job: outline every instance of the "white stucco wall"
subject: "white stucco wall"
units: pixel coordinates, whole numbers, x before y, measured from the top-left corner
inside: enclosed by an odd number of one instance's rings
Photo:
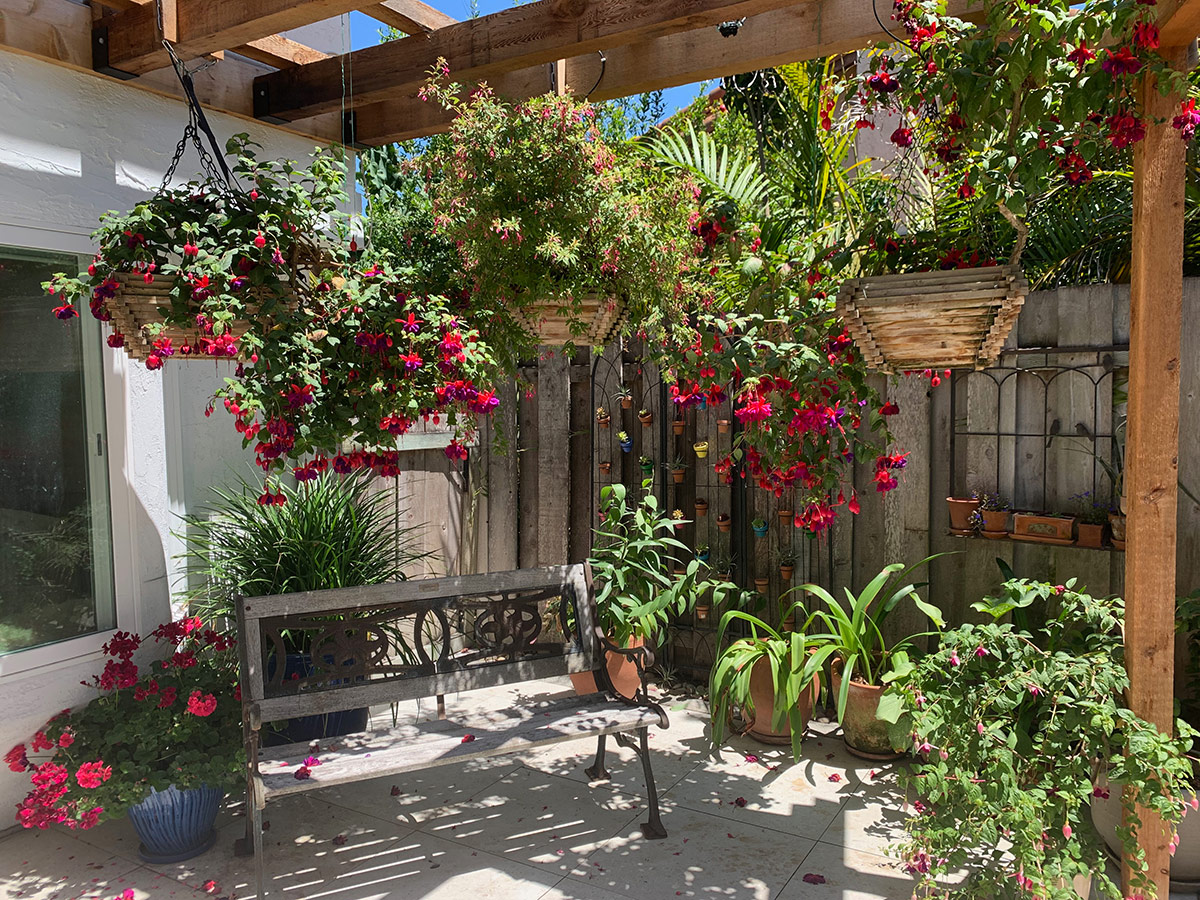
[[[187,118],[182,104],[123,84],[0,50],[0,245],[90,254],[89,234],[104,211],[127,208],[157,187]],[[181,564],[171,558],[179,551],[171,534],[177,514],[203,501],[209,483],[227,481],[234,467],[244,467],[246,457],[223,409],[205,419],[202,405],[222,376],[214,363],[168,364],[170,371],[152,372],[105,347],[107,418],[119,628],[146,631],[169,615],[169,587]],[[0,658],[0,753],[26,738],[54,712],[89,699],[90,693],[79,682],[95,672],[97,641],[85,642],[71,652],[82,654],[25,671],[20,653]],[[209,114],[218,139],[245,130],[271,154],[302,160],[313,150],[313,141],[238,118]],[[0,766],[0,831],[12,822],[9,811],[26,791],[28,781]],[[189,178],[197,167],[192,155],[180,165],[179,176]]]

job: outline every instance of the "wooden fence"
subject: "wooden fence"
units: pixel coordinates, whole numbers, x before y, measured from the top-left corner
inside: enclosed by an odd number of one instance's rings
[[[601,485],[621,481],[636,490],[644,477],[639,458],[652,459],[653,490],[668,511],[679,509],[687,521],[677,536],[695,550],[707,544],[711,557],[731,556],[734,579],[748,589],[765,577],[771,604],[791,585],[813,580],[840,594],[844,586],[859,589],[888,562],[915,563],[934,554],[948,553],[929,564],[924,593],[955,622],[971,618],[970,604],[1000,584],[999,557],[1021,576],[1063,581],[1074,576],[1095,593],[1119,593],[1123,586],[1123,552],[950,536],[944,498],[974,490],[998,491],[1021,509],[1074,513],[1078,494],[1105,504],[1113,498],[1110,481],[1098,457],[1110,462],[1119,448],[1129,329],[1127,286],[1095,285],[1031,294],[996,368],[954,375],[934,389],[925,378],[878,379],[878,388],[902,409],[891,421],[898,446],[912,452],[899,489],[883,497],[874,492],[872,460],[861,461],[855,474],[862,510],[857,517],[842,516],[821,538],[812,538],[776,515],[792,508],[791,498],[769,495],[741,481],[727,485],[711,465],[727,453],[734,435],[718,429],[720,419],[732,419],[729,406],[688,411],[679,435],[670,426],[675,416],[657,373],[630,347],[612,346],[599,356],[584,351],[572,359],[548,352],[507,387],[495,424],[484,432],[465,470],[458,470],[438,449],[406,452],[397,513],[427,524],[427,543],[439,572],[491,571],[580,560],[588,555]],[[1195,310],[1184,333],[1180,482],[1200,497],[1200,279],[1185,282],[1185,303]],[[694,615],[673,625],[667,663],[691,675],[704,675],[712,656],[716,616],[699,621]],[[1184,593],[1200,585],[1200,506],[1180,494],[1178,588]],[[780,558],[797,557],[791,583],[781,579]],[[754,538],[749,523],[758,516],[768,522],[768,537]],[[677,461],[686,468],[683,482],[675,485],[669,470]],[[912,628],[918,620],[898,614],[895,629]],[[717,527],[722,512],[733,519],[728,534]],[[599,405],[611,416],[606,428],[596,419]],[[693,447],[707,440],[709,453],[701,460]],[[628,453],[617,442],[621,430],[631,439]],[[695,500],[707,500],[707,515],[697,516]],[[647,427],[637,417],[643,408],[653,416]],[[621,406],[622,388],[630,393],[629,408]]]

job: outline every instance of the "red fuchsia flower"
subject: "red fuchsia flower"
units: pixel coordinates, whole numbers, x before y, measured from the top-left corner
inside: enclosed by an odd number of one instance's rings
[[[293,777],[297,780],[307,780],[311,775],[311,770],[309,767],[301,765],[294,773]]]
[[[891,142],[899,147],[905,148],[911,146],[913,142],[913,132],[911,128],[901,126],[896,129],[890,137]]]
[[[198,246],[190,242],[186,242],[183,248],[183,255],[186,257],[194,257],[198,256],[199,249]]]
[[[1142,61],[1136,57],[1129,46],[1123,46],[1115,54],[1110,50],[1105,50],[1107,56],[1101,63],[1101,68],[1112,77],[1116,78],[1125,75],[1132,75],[1137,73],[1142,66]]]
[[[1195,98],[1190,98],[1181,104],[1181,113],[1173,118],[1172,124],[1174,128],[1180,131],[1181,138],[1185,141],[1190,141],[1194,135],[1198,126],[1200,126],[1200,110],[1197,110]]]
[[[112,773],[111,767],[105,766],[102,760],[83,763],[77,771],[75,777],[80,786],[87,789],[97,788],[111,777]]]
[[[1096,58],[1096,53],[1086,46],[1086,41],[1081,41],[1078,46],[1067,55],[1066,59],[1076,65],[1080,72],[1086,66],[1087,62]]]
[[[884,416],[890,416],[898,414],[900,410],[897,404],[891,401],[887,401],[879,410],[880,414]]]
[[[900,86],[899,81],[894,78],[887,72],[885,68],[881,68],[879,71],[868,77],[867,82],[869,87],[879,93],[886,96],[896,91]]]
[[[1106,787],[1097,785],[1093,787],[1092,796],[1097,798],[1106,799],[1110,798],[1110,790]]]
[[[1125,148],[1144,139],[1145,135],[1145,125],[1142,121],[1127,110],[1120,110],[1105,120],[1109,130],[1107,137],[1113,147],[1117,149]]]
[[[294,410],[299,409],[314,402],[313,391],[313,386],[306,384],[302,386],[292,383],[289,389],[285,396],[290,409]]]
[[[395,321],[400,324],[404,332],[414,335],[419,333],[423,323],[413,313],[409,313],[406,319],[396,319]]]
[[[115,349],[123,347],[125,344],[125,338],[123,334],[119,332],[114,332],[107,337],[106,341],[108,346]]]
[[[70,304],[64,304],[54,308],[54,313],[57,318],[61,320],[68,320],[78,316],[79,314],[76,308]]]
[[[23,772],[29,769],[30,765],[24,744],[18,744],[8,751],[5,757],[5,761],[9,769],[14,772]]]
[[[858,515],[861,511],[861,506],[856,494],[853,494],[848,502],[847,507],[851,514]]]
[[[1093,174],[1086,162],[1077,152],[1071,151],[1059,161],[1059,166],[1068,182],[1075,187],[1084,184],[1093,179]]]
[[[266,239],[261,229],[253,240],[254,247],[260,249],[264,248],[266,244]]]
[[[406,354],[400,354],[397,359],[403,366],[404,371],[409,374],[418,370],[423,364],[423,358],[414,350]]]
[[[873,120],[866,118],[860,118],[856,120],[855,125],[856,130],[871,129],[875,129],[875,124]]]
[[[979,645],[974,652],[975,656],[978,658],[986,657],[988,655],[988,651],[981,645]]]
[[[200,690],[195,690],[189,696],[187,703],[187,712],[198,717],[206,717],[212,714],[215,710],[217,706],[217,699],[211,694],[201,694]]]
[[[468,448],[456,439],[450,442],[444,449],[445,454],[448,459],[465,461],[468,457]]]
[[[968,174],[964,179],[958,190],[957,194],[960,199],[971,199],[975,194],[975,189],[970,183]]]
[[[1160,35],[1158,27],[1154,22],[1142,20],[1135,25],[1133,36],[1134,43],[1143,50],[1157,50],[1160,44]]]

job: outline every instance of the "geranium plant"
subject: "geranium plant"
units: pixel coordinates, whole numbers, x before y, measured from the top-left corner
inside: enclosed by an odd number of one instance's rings
[[[546,310],[579,316],[584,298],[597,295],[610,303],[625,303],[625,315],[636,322],[645,311],[678,304],[682,274],[690,263],[691,246],[687,217],[695,208],[696,191],[690,180],[665,173],[648,164],[635,148],[608,142],[598,127],[595,107],[566,96],[547,95],[516,103],[503,102],[485,84],[465,95],[441,60],[421,93],[429,102],[438,102],[456,114],[447,143],[435,143],[425,158],[437,232],[456,245],[480,307],[490,305],[495,316],[535,319]],[[571,324],[573,333],[582,340],[591,324],[577,317]]]
[[[244,773],[240,697],[237,685],[237,662],[233,639],[205,628],[196,617],[160,625],[151,636],[158,651],[170,654],[140,667],[133,658],[145,641],[136,634],[117,632],[104,647],[105,666],[91,682],[101,695],[80,710],[64,710],[52,718],[28,743],[14,746],[5,757],[11,771],[27,772],[34,787],[18,806],[17,821],[26,828],[50,828],[54,823],[86,830],[144,800],[152,790],[164,790],[172,785],[182,790],[205,785],[220,789],[235,789]]]
[[[1075,897],[1070,881],[1077,875],[1092,876],[1106,896],[1123,896],[1107,876],[1106,855],[1086,809],[1092,797],[1120,790],[1129,815],[1136,816],[1135,805],[1154,811],[1172,832],[1186,810],[1197,807],[1187,752],[1195,732],[1181,721],[1174,736],[1164,734],[1126,708],[1122,697],[1129,683],[1122,659],[1122,600],[1094,598],[1073,589],[1075,584],[1053,585],[1013,579],[1005,583],[999,596],[973,605],[996,621],[980,625],[968,624],[944,633],[939,648],[918,662],[903,685],[885,697],[878,715],[892,721],[892,739],[910,743],[920,762],[907,781],[918,812],[905,823],[908,835],[900,850],[909,869],[930,892],[941,891],[936,879],[965,865],[971,873],[963,889],[964,896],[1009,896],[1014,891],[1056,900]],[[1146,887],[1145,861],[1131,829],[1121,829],[1125,858],[1131,861],[1135,887]],[[1036,602],[1046,605],[1045,624],[1029,631],[999,619]]]

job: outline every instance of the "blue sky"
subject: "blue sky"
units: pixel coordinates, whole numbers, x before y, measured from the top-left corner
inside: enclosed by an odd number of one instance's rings
[[[467,19],[473,14],[473,6],[477,8],[479,14],[484,15],[517,5],[513,0],[478,0],[474,4],[469,0],[426,0],[432,5],[455,19]],[[352,12],[350,16],[351,26],[351,43],[353,50],[379,43],[378,31],[380,26],[378,22],[358,12]],[[698,93],[700,85],[695,84],[672,88],[664,93],[665,112],[669,115],[691,103]]]

